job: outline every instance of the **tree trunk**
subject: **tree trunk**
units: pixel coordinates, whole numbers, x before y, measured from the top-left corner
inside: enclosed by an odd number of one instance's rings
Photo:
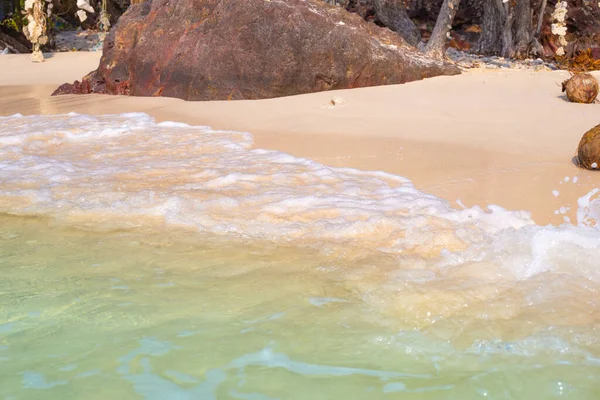
[[[432,57],[443,58],[444,52],[444,47],[448,33],[449,33],[452,26],[452,23],[457,12],[461,0],[445,0],[442,6],[439,14],[437,18],[436,23],[431,36],[425,48],[425,52]]]
[[[481,54],[490,55],[500,54],[503,49],[503,35],[505,20],[503,12],[504,9],[499,9],[496,3],[496,0],[486,0],[484,4],[484,11],[482,27],[482,31],[478,41],[473,48],[472,52]]]
[[[510,1],[503,3],[502,0],[496,0],[497,6],[503,9],[504,23],[504,27],[502,37],[502,56],[508,58],[512,58],[514,54],[513,38],[512,29],[514,17],[513,10],[510,4]]]
[[[408,16],[401,0],[373,0],[373,3],[376,16],[384,25],[396,32],[410,44],[416,46],[421,42],[421,36],[419,30]]]
[[[543,23],[545,11],[547,4],[547,0],[542,0],[539,13],[538,20],[534,36],[535,36],[536,39],[539,39]]]
[[[515,10],[516,17],[515,20],[515,56],[519,58],[523,58],[527,56],[533,38],[532,23],[533,14],[531,4],[532,4],[531,0],[517,0],[517,4]]]

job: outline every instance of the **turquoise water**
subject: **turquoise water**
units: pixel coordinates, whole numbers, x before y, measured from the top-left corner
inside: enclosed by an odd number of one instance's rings
[[[141,113],[99,117],[72,114],[60,116],[0,117],[0,399],[484,399],[595,399],[600,397],[600,216],[600,190],[580,194],[576,225],[537,226],[527,212],[512,212],[496,207],[455,209],[443,200],[416,190],[407,178],[379,172],[333,168],[278,152],[253,149],[251,135],[172,123],[157,124]]]
[[[0,304],[0,399],[130,398],[149,399],[330,399],[334,398],[471,399],[483,398],[506,399],[554,398],[593,399],[600,393],[600,349],[597,332],[597,311],[587,327],[543,325],[544,316],[537,313],[527,316],[531,325],[540,324],[530,336],[512,332],[515,320],[490,320],[492,335],[506,338],[466,342],[464,329],[482,338],[491,336],[464,311],[462,317],[442,319],[443,331],[433,330],[431,323],[418,328],[398,315],[385,315],[346,280],[345,268],[366,269],[365,260],[350,263],[326,258],[307,250],[264,246],[258,248],[218,238],[190,241],[180,238],[118,232],[98,234],[49,226],[46,220],[3,217],[0,232]]]

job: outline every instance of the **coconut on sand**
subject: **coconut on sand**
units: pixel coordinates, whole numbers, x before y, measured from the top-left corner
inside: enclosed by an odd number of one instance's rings
[[[583,168],[593,170],[600,170],[600,124],[599,124],[584,134],[579,144],[577,160],[578,165]]]
[[[568,100],[572,102],[588,104],[594,102],[599,92],[599,85],[597,80],[590,73],[576,73],[569,79],[562,83],[562,91],[566,92]]]

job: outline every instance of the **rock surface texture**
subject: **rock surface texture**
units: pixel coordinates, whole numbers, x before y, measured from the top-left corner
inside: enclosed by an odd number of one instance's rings
[[[98,93],[140,96],[164,96],[195,100],[260,99],[330,90],[402,83],[440,75],[460,74],[460,70],[452,64],[428,58],[400,38],[396,33],[366,22],[358,16],[316,0],[152,0],[131,7],[120,19],[105,41],[100,66],[77,83],[61,85],[53,94]]]

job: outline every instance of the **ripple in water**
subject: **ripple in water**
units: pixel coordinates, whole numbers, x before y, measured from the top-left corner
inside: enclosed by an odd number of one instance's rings
[[[65,116],[0,117],[0,212],[20,217],[0,217],[0,377],[0,398],[206,398],[259,399],[282,398],[482,398],[592,398],[600,389],[600,346],[598,339],[600,273],[597,266],[600,243],[597,190],[583,195],[579,202],[578,225],[536,226],[526,213],[499,209],[453,209],[443,200],[416,190],[408,179],[383,173],[332,168],[277,152],[253,149],[251,135],[172,123],[157,124],[143,114],[95,117],[71,114]]]

